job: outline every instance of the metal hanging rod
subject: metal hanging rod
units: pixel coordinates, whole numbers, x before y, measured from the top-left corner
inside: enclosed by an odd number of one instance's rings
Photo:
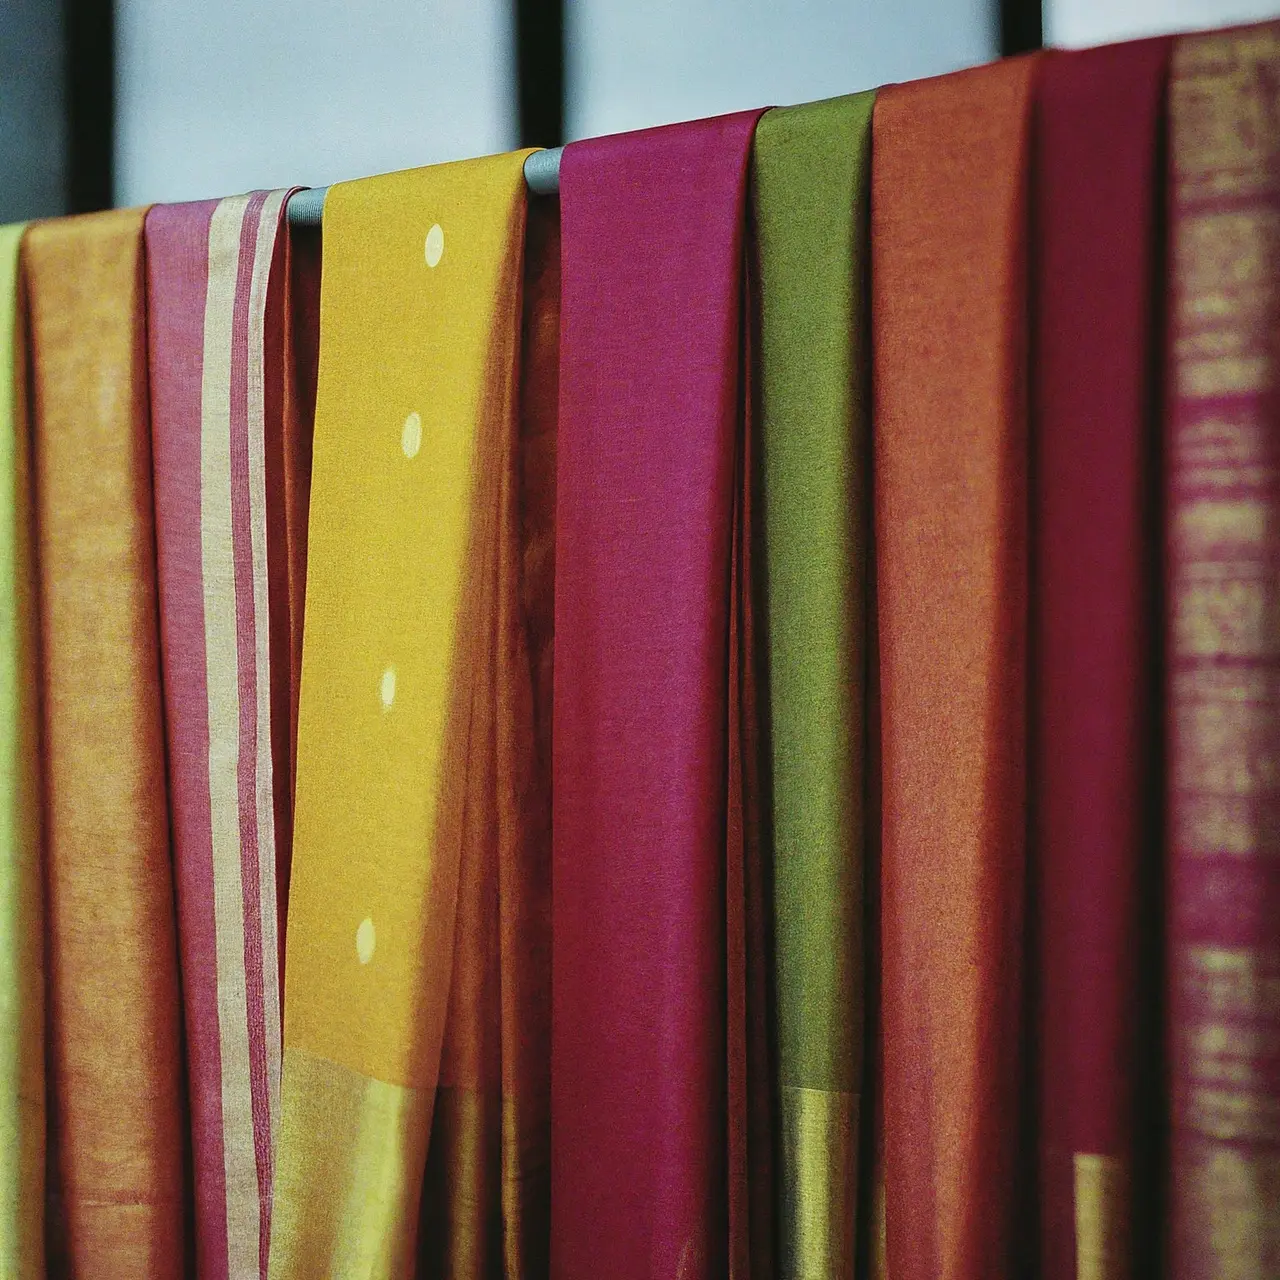
[[[532,152],[524,163],[524,174],[530,193],[537,195],[557,195],[559,190],[559,170],[563,147]],[[288,200],[287,217],[290,226],[320,226],[328,187],[299,190]]]

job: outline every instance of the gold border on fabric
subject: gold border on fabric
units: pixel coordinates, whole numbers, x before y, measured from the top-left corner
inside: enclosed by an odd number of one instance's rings
[[[883,1169],[879,1169],[875,1183],[872,1214],[874,1233],[871,1254],[871,1271],[873,1280],[888,1280],[889,1274],[888,1265],[886,1191]]]
[[[857,1142],[859,1099],[855,1093],[783,1086],[779,1098],[780,1121],[785,1165],[794,1171],[794,1179],[784,1184],[781,1231],[781,1276],[786,1280],[833,1280],[854,1275],[854,1237],[857,1196]]]
[[[1130,1183],[1127,1169],[1119,1157],[1096,1154],[1078,1153],[1074,1157],[1074,1204],[1077,1280],[1118,1280],[1130,1274]]]
[[[330,1280],[413,1280],[415,1264],[414,1247],[432,1096],[424,1091],[371,1079],[291,1045],[285,1049],[281,1119],[281,1138],[290,1144],[293,1159],[277,1166],[269,1275],[273,1277],[326,1277]]]

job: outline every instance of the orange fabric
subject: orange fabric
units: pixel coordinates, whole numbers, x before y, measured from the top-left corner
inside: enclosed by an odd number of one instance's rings
[[[23,247],[29,300],[46,769],[47,951],[49,977],[50,1273],[99,1280],[163,1280],[183,1273],[183,1119],[179,985],[162,726],[144,313],[142,211],[132,209],[32,226]]]
[[[998,1280],[1013,1273],[1020,1068],[1022,908],[1025,848],[1026,406],[1025,260],[1029,109],[1035,61],[1020,59],[881,91],[874,114],[872,222],[876,485],[883,792],[882,878],[884,1121],[888,1273],[894,1280]]]
[[[459,874],[453,973],[423,1194],[419,1277],[455,1280],[536,1280],[549,1274],[550,808],[549,791],[554,565],[555,433],[558,391],[559,251],[558,206],[542,201],[529,207],[526,241],[518,492],[501,480],[497,635],[482,638],[497,658],[491,665],[475,655],[475,669],[493,669],[494,695],[476,699],[475,710],[488,722],[472,724],[473,763],[488,760],[492,775],[473,765],[467,778],[478,788],[464,806],[469,811],[496,802],[496,816],[466,824]],[[518,729],[532,723],[536,733],[532,745]]]

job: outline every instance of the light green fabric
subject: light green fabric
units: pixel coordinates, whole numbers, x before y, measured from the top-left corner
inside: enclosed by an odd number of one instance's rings
[[[22,340],[18,272],[22,225],[0,226],[0,1278],[44,1277],[43,1211],[45,1150],[42,905],[39,828],[36,635],[31,552],[30,449],[24,390],[25,348]]]
[[[863,907],[865,651],[869,379],[866,356],[866,243],[873,92],[766,113],[755,134],[755,206],[759,266],[761,485],[764,534],[764,623],[770,732],[779,1108],[779,1225],[783,1277],[834,1280],[853,1277],[859,1094],[863,1055]]]

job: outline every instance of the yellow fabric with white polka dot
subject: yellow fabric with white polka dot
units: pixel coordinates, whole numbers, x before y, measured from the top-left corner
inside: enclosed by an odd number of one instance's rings
[[[294,854],[287,932],[283,1092],[270,1256],[272,1279],[412,1276],[418,1204],[450,982],[461,819],[458,777],[465,769],[475,658],[493,595],[486,571],[493,442],[507,436],[516,411],[525,202],[522,153],[389,175],[332,187],[325,204],[320,354],[299,727]]]

